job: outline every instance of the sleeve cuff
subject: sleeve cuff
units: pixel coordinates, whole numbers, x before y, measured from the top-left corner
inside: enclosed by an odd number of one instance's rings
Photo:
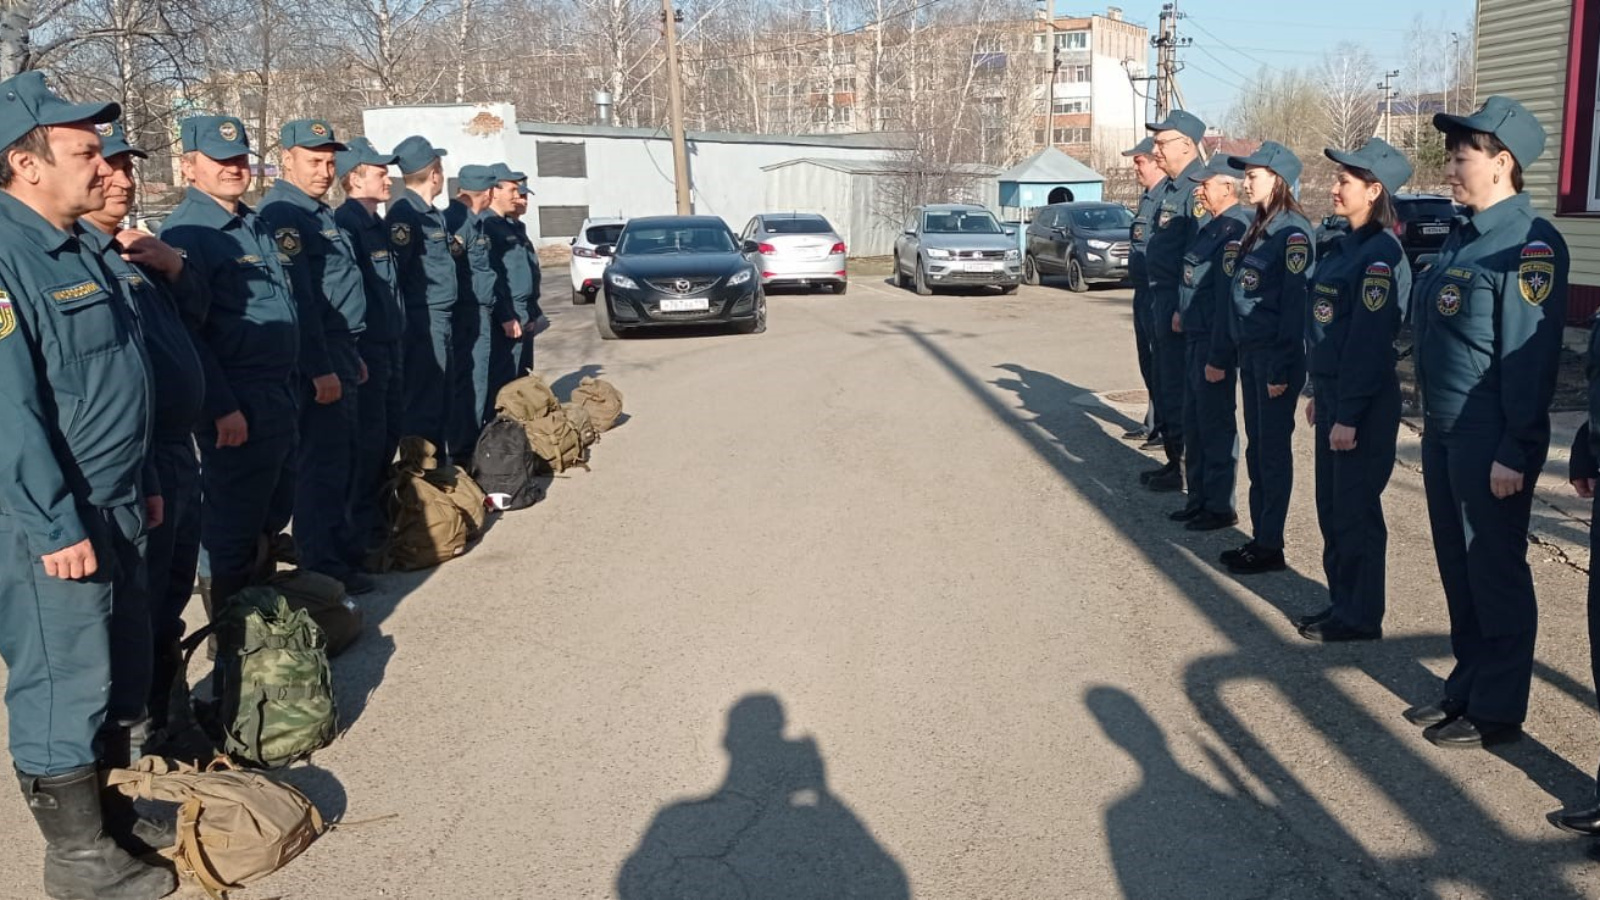
[[[29,543],[36,556],[40,557],[57,552],[80,543],[89,537],[77,512],[74,510],[66,512],[50,521],[48,531],[29,533]]]

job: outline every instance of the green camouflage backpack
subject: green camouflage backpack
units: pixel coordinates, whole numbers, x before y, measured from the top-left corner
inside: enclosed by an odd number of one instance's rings
[[[306,610],[293,608],[274,588],[248,586],[228,599],[211,625],[184,642],[191,654],[212,628],[219,642],[213,678],[216,707],[215,722],[223,752],[238,763],[255,768],[279,768],[305,758],[334,740],[337,719],[324,633]]]

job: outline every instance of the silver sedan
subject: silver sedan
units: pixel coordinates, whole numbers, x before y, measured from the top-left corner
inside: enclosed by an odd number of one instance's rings
[[[741,239],[756,243],[759,251],[751,257],[767,287],[829,287],[834,294],[845,294],[848,285],[847,248],[844,240],[824,216],[802,213],[759,214],[750,220],[741,235]]]

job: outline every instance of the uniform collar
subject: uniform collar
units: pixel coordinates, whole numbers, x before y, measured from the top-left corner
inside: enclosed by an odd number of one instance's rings
[[[63,231],[46,220],[33,209],[7,192],[0,191],[0,221],[9,222],[46,252],[56,252],[76,239],[81,239],[84,234],[83,226],[75,221],[72,232]]]
[[[190,187],[182,204],[191,207],[194,212],[194,217],[199,225],[223,230],[236,223],[242,223],[243,219],[253,211],[241,201],[236,204],[236,212],[229,212],[219,201],[197,188]]]
[[[1181,190],[1186,186],[1196,186],[1190,180],[1190,176],[1205,168],[1205,165],[1197,155],[1179,174],[1175,179],[1170,179],[1173,189]]]
[[[381,223],[381,218],[374,212],[369,212],[367,208],[357,200],[353,198],[347,198],[341,206],[352,209],[353,213],[358,216],[369,226]]]
[[[1531,200],[1526,193],[1519,193],[1477,213],[1468,212],[1465,218],[1479,235],[1487,233],[1503,225],[1520,218],[1530,218],[1532,209]]]
[[[267,196],[275,200],[286,202],[307,212],[315,214],[327,208],[325,203],[311,197],[304,191],[286,179],[279,178],[269,190]]]

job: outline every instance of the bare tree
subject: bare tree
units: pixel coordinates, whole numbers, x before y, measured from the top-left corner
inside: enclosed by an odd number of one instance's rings
[[[1297,69],[1274,71],[1263,67],[1252,82],[1241,93],[1227,116],[1228,128],[1238,137],[1276,141],[1289,147],[1304,159],[1320,155],[1319,141],[1323,132],[1322,90],[1312,77]]]
[[[1376,88],[1378,73],[1377,64],[1367,50],[1351,42],[1342,42],[1323,55],[1315,77],[1322,85],[1321,110],[1323,118],[1323,136],[1329,146],[1352,150],[1374,135],[1378,120],[1379,92]]]
[[[31,52],[29,35],[33,26],[36,9],[35,0],[0,0],[0,79],[9,78],[31,67]]]

